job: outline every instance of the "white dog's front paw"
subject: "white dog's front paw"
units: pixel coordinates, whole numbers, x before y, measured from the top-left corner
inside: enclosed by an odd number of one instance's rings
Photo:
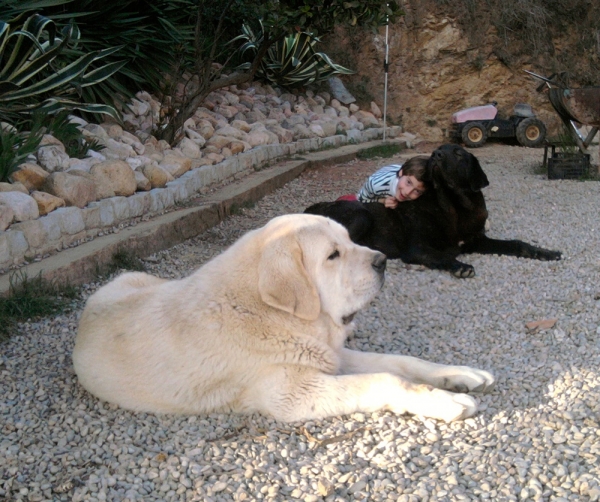
[[[446,366],[439,376],[440,380],[438,387],[443,389],[461,393],[474,392],[480,392],[484,393],[489,392],[495,387],[495,379],[493,375],[485,370],[481,370],[465,366]]]
[[[474,398],[465,394],[458,394],[435,388],[430,387],[427,389],[422,389],[409,397],[409,402],[404,402],[403,411],[405,412],[430,418],[438,419],[449,422],[466,418],[476,413],[477,409],[477,404]]]
[[[477,403],[473,397],[465,394],[456,394],[435,388],[432,392],[433,405],[436,409],[426,416],[439,419],[448,422],[459,420],[469,417],[476,413],[477,409]]]

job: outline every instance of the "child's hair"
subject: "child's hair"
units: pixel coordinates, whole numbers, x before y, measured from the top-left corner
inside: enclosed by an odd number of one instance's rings
[[[402,166],[401,173],[403,175],[414,176],[417,180],[425,185],[425,188],[429,188],[431,179],[428,167],[428,163],[429,157],[423,156],[415,156],[406,161]]]

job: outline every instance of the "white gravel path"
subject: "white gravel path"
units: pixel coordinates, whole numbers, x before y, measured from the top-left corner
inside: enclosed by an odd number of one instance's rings
[[[86,285],[76,312],[22,324],[9,342],[0,347],[0,500],[57,501],[227,501],[231,500],[376,501],[549,500],[554,502],[600,500],[600,181],[549,181],[539,170],[543,151],[503,145],[488,145],[475,151],[492,183],[485,190],[491,222],[490,237],[522,239],[564,253],[561,262],[543,262],[507,257],[472,255],[461,258],[475,267],[476,278],[460,280],[442,272],[390,262],[386,285],[373,303],[357,317],[358,330],[349,345],[359,349],[403,353],[443,363],[468,364],[494,372],[499,382],[491,394],[479,397],[481,412],[466,421],[449,424],[389,413],[357,414],[311,423],[282,424],[259,415],[158,416],[124,411],[96,400],[78,386],[70,358],[83,299],[100,284]],[[309,204],[355,191],[367,175],[388,160],[354,162],[307,172],[280,190],[200,236],[146,260],[151,272],[164,277],[184,276],[246,232],[279,214],[302,211]],[[526,322],[558,319],[551,329],[527,331]]]

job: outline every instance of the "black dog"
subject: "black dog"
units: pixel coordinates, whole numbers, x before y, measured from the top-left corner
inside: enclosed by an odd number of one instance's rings
[[[543,260],[561,260],[561,253],[537,247],[519,240],[507,240],[491,239],[486,236],[484,227],[488,214],[481,189],[490,184],[476,157],[458,145],[446,144],[434,151],[428,164],[433,188],[428,190],[419,198],[409,203],[401,203],[394,209],[385,208],[382,203],[363,203],[356,201],[339,201],[318,203],[306,209],[306,213],[323,215],[332,218],[345,226],[354,242],[382,252],[389,258],[399,258],[406,263],[421,264],[429,268],[447,270],[460,278],[474,277],[474,267],[456,260],[458,254],[473,253],[506,255]]]

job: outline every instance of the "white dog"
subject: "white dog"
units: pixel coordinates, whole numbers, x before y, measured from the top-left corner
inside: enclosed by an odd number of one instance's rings
[[[462,366],[445,366],[403,356],[356,352],[343,347],[352,327],[354,314],[369,303],[384,284],[385,255],[352,243],[344,226],[322,216],[300,214],[277,217],[265,226],[251,232],[185,279],[168,281],[142,273],[125,273],[100,289],[89,298],[80,323],[73,355],[75,370],[82,385],[95,396],[128,409],[164,413],[201,414],[216,411],[261,412],[285,421],[309,420],[361,411],[390,410],[396,413],[410,413],[450,421],[467,417],[476,412],[476,401],[468,395],[449,391],[487,391],[495,381],[489,372]]]

